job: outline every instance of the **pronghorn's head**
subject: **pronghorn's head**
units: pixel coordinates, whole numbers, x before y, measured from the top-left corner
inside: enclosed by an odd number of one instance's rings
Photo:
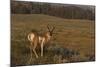
[[[54,26],[47,25],[48,33],[48,35],[52,36],[53,32],[55,28]],[[50,28],[51,28],[51,29],[50,30]]]

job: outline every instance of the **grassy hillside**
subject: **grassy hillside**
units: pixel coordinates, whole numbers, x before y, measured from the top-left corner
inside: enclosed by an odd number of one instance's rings
[[[28,65],[32,64],[34,65],[39,64],[43,64],[60,63],[70,62],[87,61],[91,61],[95,60],[95,40],[94,42],[95,36],[95,32],[94,25],[95,27],[94,21],[87,20],[83,20],[77,19],[78,20],[70,19],[64,19],[56,17],[46,15],[38,14],[12,14],[11,17],[11,53],[12,65]],[[55,35],[54,33],[53,36],[49,44],[46,44],[44,48],[45,48],[44,53],[44,57],[40,57],[37,60],[34,55],[33,53],[33,58],[31,62],[30,63],[28,62],[30,57],[30,52],[28,47],[29,43],[27,39],[27,34],[33,29],[35,29],[39,31],[47,31],[46,25],[49,24],[54,26],[57,28],[54,31]],[[40,52],[38,49],[38,55],[40,56]]]

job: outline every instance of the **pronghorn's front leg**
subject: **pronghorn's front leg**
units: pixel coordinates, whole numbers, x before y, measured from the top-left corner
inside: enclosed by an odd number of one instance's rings
[[[44,40],[44,37],[41,43],[41,56],[43,56],[43,47],[45,38]]]

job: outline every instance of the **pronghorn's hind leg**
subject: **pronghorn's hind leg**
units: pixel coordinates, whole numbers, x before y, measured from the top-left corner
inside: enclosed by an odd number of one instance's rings
[[[32,46],[28,47],[30,48],[30,59],[29,59],[28,63],[29,65],[32,60]]]
[[[33,51],[37,59],[38,57],[38,56],[35,50],[35,49],[37,45],[34,43],[34,45],[31,41],[31,44],[29,48],[30,48],[30,58],[28,62],[28,64],[30,64],[32,60],[33,56],[32,58],[33,53]]]
[[[38,58],[37,51],[36,53],[35,49],[33,49],[34,55],[35,53],[36,58]]]
[[[38,57],[36,50],[35,50],[38,43],[36,39],[34,42],[33,51],[36,57],[37,59]]]

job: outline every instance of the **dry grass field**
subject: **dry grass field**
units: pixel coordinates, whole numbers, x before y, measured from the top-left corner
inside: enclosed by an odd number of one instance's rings
[[[11,63],[13,66],[16,65],[31,65],[48,64],[53,64],[64,63],[77,62],[94,61],[95,59],[95,22],[90,20],[72,19],[65,19],[57,17],[50,16],[41,14],[12,14],[11,17]],[[33,53],[33,58],[31,62],[29,64],[28,62],[30,58],[30,51],[28,45],[30,44],[27,39],[27,34],[33,29],[34,29],[40,32],[45,31],[47,31],[46,25],[49,24],[55,26],[55,28],[53,36],[51,40],[48,44],[45,45],[44,50],[44,55],[42,58],[40,55],[40,51],[41,50],[37,49],[39,57],[38,59],[34,57],[36,56]]]

